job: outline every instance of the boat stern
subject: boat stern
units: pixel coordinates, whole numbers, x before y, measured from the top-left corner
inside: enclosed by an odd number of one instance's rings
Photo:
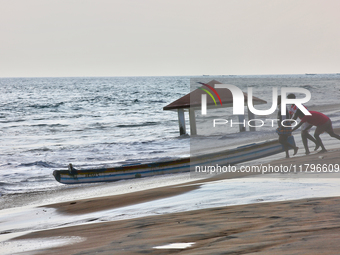
[[[58,170],[54,170],[53,173],[54,178],[55,176],[56,181],[60,182],[60,172]]]

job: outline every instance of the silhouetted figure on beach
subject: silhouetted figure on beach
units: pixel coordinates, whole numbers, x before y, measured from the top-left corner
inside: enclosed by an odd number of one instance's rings
[[[336,138],[340,140],[340,135],[335,134],[333,130],[332,123],[329,117],[319,112],[315,111],[308,111],[313,115],[307,115],[303,114],[301,110],[299,108],[296,112],[297,117],[301,118],[301,122],[291,130],[293,132],[300,127],[303,123],[308,122],[310,127],[309,128],[312,126],[316,126],[316,129],[314,133],[314,136],[317,142],[315,149],[316,150],[321,146],[322,150],[319,152],[327,152],[327,151],[324,146],[320,137],[320,134],[326,132],[332,137]]]
[[[297,153],[298,149],[299,148],[293,145],[288,142],[288,137],[291,136],[292,130],[291,126],[291,122],[287,121],[286,121],[283,120],[289,119],[290,116],[289,115],[288,109],[286,109],[286,116],[282,116],[281,113],[281,96],[278,96],[278,103],[277,101],[278,107],[278,113],[277,117],[279,121],[278,122],[278,127],[276,131],[278,133],[279,137],[279,141],[283,146],[286,154],[286,158],[289,158],[289,148],[295,149],[294,150],[294,155]],[[283,125],[282,125],[282,120],[283,122],[285,124]]]

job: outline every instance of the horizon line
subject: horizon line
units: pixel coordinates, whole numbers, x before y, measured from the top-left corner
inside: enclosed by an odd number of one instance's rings
[[[204,74],[196,75],[128,75],[106,76],[76,76],[78,75],[72,76],[4,76],[0,76],[0,79],[6,79],[25,78],[29,79],[32,78],[115,78],[136,77],[215,77],[246,76],[260,76],[267,75],[265,76],[280,75],[332,75],[330,74],[336,75],[340,75],[340,73],[280,73],[282,74],[279,73],[275,74],[216,74],[208,75]]]

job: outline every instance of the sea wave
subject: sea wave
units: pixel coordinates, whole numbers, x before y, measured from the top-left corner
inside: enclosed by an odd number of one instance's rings
[[[59,106],[64,105],[64,102],[58,102],[60,103],[50,104],[38,104],[28,105],[28,107],[40,109],[49,108],[58,108]]]
[[[24,119],[13,119],[15,120],[10,120],[0,121],[0,123],[11,123],[14,122],[12,123],[23,122],[27,121]]]
[[[152,126],[157,125],[160,123],[158,122],[143,122],[145,123],[135,124],[126,124],[116,125],[116,127],[123,128],[137,127]]]
[[[27,150],[27,152],[42,152],[53,151],[51,149],[46,147],[41,147],[43,148],[38,148]]]
[[[147,102],[152,103],[167,103],[167,101],[163,100],[150,100]]]
[[[53,163],[49,162],[40,161],[36,161],[34,162],[26,163],[22,163],[17,167],[26,167],[37,166],[47,168],[53,168],[57,167],[57,165]]]
[[[0,182],[0,188],[2,186],[6,186],[11,185],[11,183],[5,182]]]

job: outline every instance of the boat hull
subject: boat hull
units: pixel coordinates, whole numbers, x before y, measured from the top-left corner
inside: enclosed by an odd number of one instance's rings
[[[213,166],[217,165],[222,166],[234,165],[240,163],[272,155],[283,152],[282,145],[276,140],[251,144],[234,149],[188,158],[184,158],[170,161],[147,163],[149,164],[140,164],[108,168],[95,169],[77,170],[73,169],[69,170],[56,170],[52,173],[57,181],[64,184],[77,184],[84,183],[105,182],[153,176],[174,173],[194,171],[195,166]],[[289,139],[290,144],[295,144],[293,135]]]

